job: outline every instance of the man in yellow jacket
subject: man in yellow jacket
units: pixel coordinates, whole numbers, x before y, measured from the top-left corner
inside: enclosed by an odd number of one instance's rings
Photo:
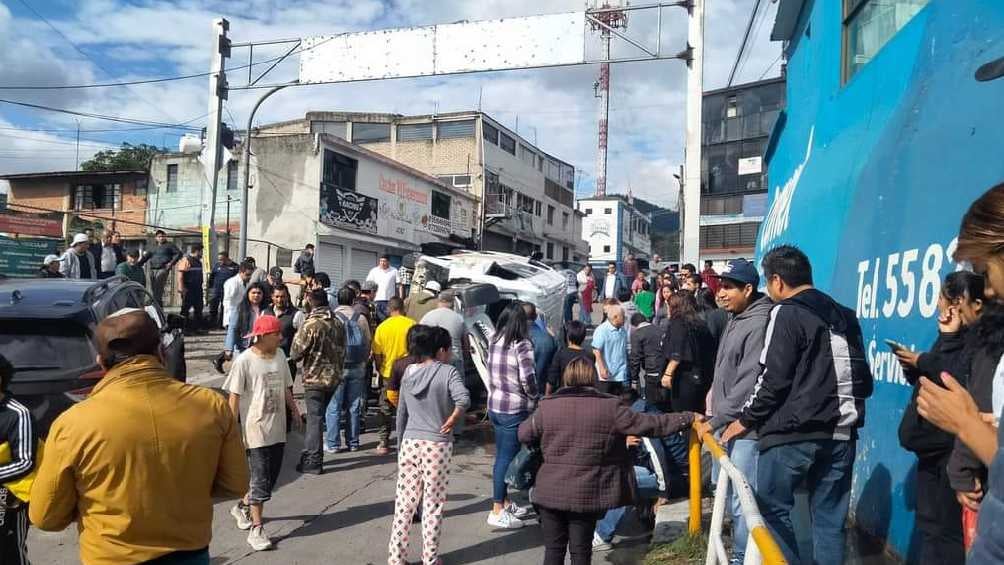
[[[159,328],[144,310],[125,309],[105,319],[97,327],[98,362],[107,372],[88,398],[60,415],[51,426],[44,456],[32,488],[29,515],[33,524],[42,530],[59,531],[76,520],[80,534],[80,560],[86,565],[124,565],[164,558],[166,562],[209,563],[208,547],[212,534],[213,496],[239,496],[246,490],[250,480],[239,428],[224,398],[210,389],[180,383],[167,373],[161,361]]]

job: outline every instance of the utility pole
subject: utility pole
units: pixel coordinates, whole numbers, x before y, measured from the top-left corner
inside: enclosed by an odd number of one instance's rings
[[[701,176],[703,76],[704,20],[704,0],[692,0],[689,10],[688,45],[692,55],[688,65],[686,100],[686,139],[685,172],[682,192],[683,198],[680,206],[682,226],[681,241],[681,262],[690,262],[695,264],[699,263]]]
[[[76,142],[75,165],[75,170],[79,171],[80,164],[79,157],[80,128],[80,121],[75,119],[77,125],[76,130]]]
[[[627,24],[626,12],[614,9],[605,1],[598,9],[603,10],[594,14],[597,21],[591,23],[592,29],[601,31],[602,55],[598,80],[594,85],[595,95],[599,100],[598,105],[598,148],[596,166],[596,176],[595,197],[602,197],[606,195],[608,136],[610,62],[611,42],[611,29],[625,28]]]
[[[209,79],[210,83],[208,111],[209,115],[206,134],[205,145],[209,160],[207,176],[210,182],[209,194],[210,198],[208,217],[203,225],[208,225],[209,244],[210,249],[205,251],[205,257],[211,257],[215,254],[217,245],[215,223],[217,188],[222,157],[221,143],[222,117],[222,105],[228,94],[225,72],[225,62],[230,57],[231,45],[227,33],[229,29],[229,21],[223,18],[213,20],[213,46]]]

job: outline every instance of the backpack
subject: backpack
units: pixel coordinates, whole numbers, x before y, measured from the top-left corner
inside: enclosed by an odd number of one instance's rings
[[[355,312],[351,318],[346,318],[342,313],[335,313],[336,317],[344,324],[346,335],[346,349],[344,362],[347,366],[361,363],[366,360],[366,354],[363,336],[358,322],[359,314]]]

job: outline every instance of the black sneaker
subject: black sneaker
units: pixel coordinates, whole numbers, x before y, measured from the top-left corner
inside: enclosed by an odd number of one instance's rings
[[[213,365],[216,371],[221,374],[226,374],[223,366],[225,361],[225,354],[221,353],[214,359]]]

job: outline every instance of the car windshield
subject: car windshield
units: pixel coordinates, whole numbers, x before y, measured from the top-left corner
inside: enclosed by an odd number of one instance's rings
[[[0,320],[0,353],[10,361],[19,372],[54,370],[66,370],[90,367],[95,364],[95,352],[82,326],[66,320]]]

